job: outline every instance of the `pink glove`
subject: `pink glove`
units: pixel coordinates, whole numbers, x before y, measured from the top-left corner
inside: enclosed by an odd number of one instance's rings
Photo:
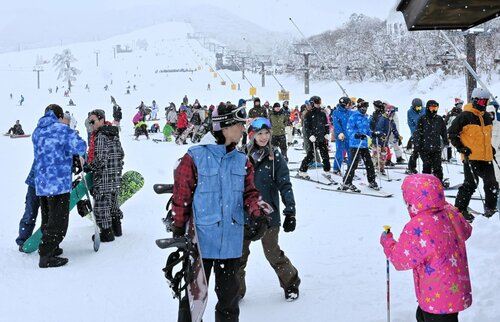
[[[383,232],[380,237],[380,244],[385,248],[390,242],[394,241],[392,232],[386,233],[387,232]]]

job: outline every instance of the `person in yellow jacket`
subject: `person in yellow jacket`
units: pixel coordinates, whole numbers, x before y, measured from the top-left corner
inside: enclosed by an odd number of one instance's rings
[[[472,102],[465,105],[464,111],[455,118],[448,130],[448,135],[451,142],[462,155],[464,162],[464,181],[458,192],[455,205],[469,222],[473,222],[474,216],[468,212],[468,206],[472,195],[476,190],[479,177],[483,179],[485,195],[484,206],[484,216],[489,217],[493,216],[496,212],[498,188],[498,184],[495,178],[493,162],[493,157],[496,151],[492,145],[492,126],[493,120],[489,113],[485,113],[490,95],[489,91],[479,88],[475,88],[471,96]]]

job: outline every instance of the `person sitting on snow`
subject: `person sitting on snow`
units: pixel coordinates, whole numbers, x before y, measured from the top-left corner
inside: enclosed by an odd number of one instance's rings
[[[8,130],[7,134],[18,135],[23,135],[25,134],[23,130],[19,120],[16,120],[16,123]]]

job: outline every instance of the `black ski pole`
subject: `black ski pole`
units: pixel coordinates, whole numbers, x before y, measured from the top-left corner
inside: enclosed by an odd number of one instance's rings
[[[479,188],[479,178],[476,178],[476,175],[475,175],[471,165],[470,164],[468,155],[465,155],[464,153],[464,160],[467,165],[476,185],[476,189],[478,190],[480,197],[481,200],[483,205],[483,209],[485,209],[485,202],[483,197]]]
[[[359,143],[355,153],[354,157],[351,161],[351,163],[345,176],[343,181],[343,185],[345,185],[347,178],[349,175],[352,169],[353,165],[355,162],[360,149],[360,147],[363,141],[363,139],[360,139],[360,143]]]

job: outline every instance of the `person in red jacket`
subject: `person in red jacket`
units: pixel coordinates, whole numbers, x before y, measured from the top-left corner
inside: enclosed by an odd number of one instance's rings
[[[177,136],[180,136],[186,129],[188,125],[188,120],[186,112],[186,108],[183,104],[180,108],[180,112],[178,118],[176,127],[177,129]]]

